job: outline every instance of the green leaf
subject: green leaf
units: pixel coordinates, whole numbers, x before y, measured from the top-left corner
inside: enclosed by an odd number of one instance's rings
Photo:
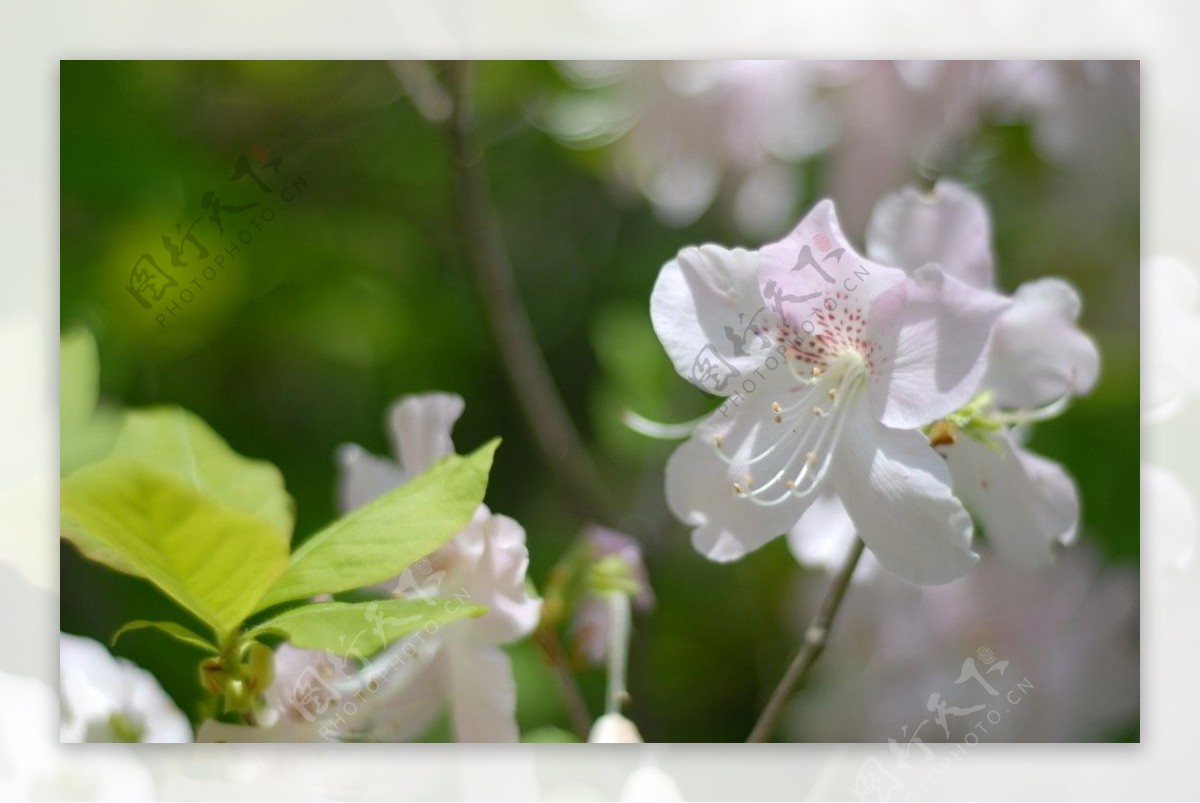
[[[114,646],[121,636],[126,633],[148,628],[154,628],[183,643],[197,648],[208,653],[216,654],[220,652],[218,647],[202,636],[179,624],[169,621],[158,621],[137,620],[125,623],[113,636],[110,643]]]
[[[257,607],[259,611],[276,604],[326,593],[335,593],[382,582],[402,572],[409,565],[445,544],[468,524],[484,497],[493,456],[499,442],[496,438],[466,457],[451,454],[422,474],[325,527],[294,552],[288,569]]]
[[[215,630],[220,641],[236,630],[287,566],[287,547],[272,524],[259,517],[221,507],[175,477],[126,458],[110,458],[78,470],[63,481],[61,495],[61,533],[87,557],[124,573],[147,579]]]
[[[294,507],[279,470],[268,462],[245,458],[234,451],[199,417],[179,407],[159,407],[127,412],[124,428],[111,455],[139,460],[176,477],[211,499],[216,504],[230,510],[253,515],[270,523],[290,542],[294,521]]]
[[[358,603],[326,602],[307,605],[283,612],[249,630],[246,635],[252,638],[267,633],[281,634],[298,647],[331,651],[348,655],[352,652],[368,657],[397,639],[417,630],[485,614],[488,609],[457,598],[430,598],[418,599],[391,599]]]

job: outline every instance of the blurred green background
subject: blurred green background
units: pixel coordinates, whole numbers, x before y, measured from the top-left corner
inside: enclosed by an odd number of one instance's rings
[[[388,63],[135,63],[63,62],[61,66],[61,327],[90,327],[99,342],[103,398],[120,405],[179,404],[199,414],[240,453],[279,465],[297,502],[297,539],[335,517],[335,449],[348,441],[387,455],[384,412],[402,394],[438,389],[460,393],[468,405],[454,435],[461,452],[502,435],[487,499],[492,509],[514,517],[527,528],[532,580],[540,586],[583,525],[537,452],[505,379],[500,353],[491,340],[454,223],[451,172],[445,132],[419,113]],[[478,64],[476,93],[490,189],[536,338],[622,517],[609,523],[640,538],[659,605],[637,619],[630,666],[631,714],[648,741],[739,741],[744,739],[794,645],[793,587],[801,573],[781,538],[733,566],[714,565],[696,553],[662,501],[662,465],[674,444],[650,441],[622,428],[623,407],[665,421],[691,420],[713,404],[674,373],[650,327],[647,301],[659,268],[683,246],[708,241],[756,247],[716,206],[682,229],[661,224],[645,201],[611,189],[603,149],[567,149],[535,122],[545,101],[570,89],[553,63],[509,62]],[[1086,217],[1063,199],[1076,177],[1038,156],[1027,122],[983,125],[969,146],[986,157],[986,169],[965,175],[988,200],[994,217],[999,280],[1005,290],[1048,272],[1071,279],[1085,297],[1084,325],[1099,341],[1104,365],[1099,387],[1063,417],[1037,429],[1031,446],[1072,470],[1083,496],[1082,534],[1110,560],[1138,560],[1138,199],[1136,146],[1131,154],[1133,179],[1103,190],[1110,196],[1099,214]],[[171,268],[161,239],[202,216],[210,189],[227,205],[258,201],[276,214],[162,327],[126,290],[132,266],[145,251],[188,287],[190,268]],[[109,573],[62,548],[61,629],[104,641],[129,618],[166,618],[170,606],[145,584]],[[114,649],[152,671],[186,712],[196,707],[195,654],[169,640],[137,633]],[[522,729],[568,724],[549,672],[531,643],[514,646]],[[795,164],[801,211],[830,191],[820,154]],[[224,212],[224,237],[204,218],[195,230],[213,253],[230,243],[254,212]],[[265,194],[246,177],[230,182],[240,156],[280,158],[278,172],[260,174],[274,192]],[[601,710],[603,673],[591,668],[579,674],[593,711]],[[289,202],[279,192],[298,177],[304,181]]]

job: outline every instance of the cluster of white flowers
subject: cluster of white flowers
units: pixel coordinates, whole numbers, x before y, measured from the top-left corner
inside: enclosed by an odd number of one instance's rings
[[[741,231],[750,236],[774,236],[787,224],[800,193],[797,163],[818,153],[828,156],[826,187],[838,199],[850,231],[858,231],[875,199],[919,170],[937,172],[957,158],[984,121],[1029,121],[1038,153],[1051,162],[1099,164],[1136,136],[1138,120],[1138,72],[1136,62],[929,61],[877,62],[718,61],[714,62],[572,62],[561,64],[561,72],[576,89],[555,99],[543,114],[544,125],[563,142],[578,147],[612,144],[612,172],[618,184],[644,194],[664,223],[686,226],[720,199]]]
[[[694,527],[693,544],[712,560],[733,561],[786,531],[801,560],[825,562],[857,533],[883,567],[913,582],[938,585],[959,577],[973,566],[971,504],[996,551],[1028,564],[1048,560],[1052,546],[1074,538],[1079,506],[1074,483],[1062,468],[1019,445],[1029,424],[1061,412],[1072,396],[1090,390],[1097,378],[1100,357],[1092,341],[1076,327],[1081,301],[1071,286],[1058,278],[1029,282],[1008,298],[995,290],[989,217],[982,200],[962,186],[943,181],[929,194],[909,188],[880,201],[871,220],[867,259],[845,239],[830,201],[821,202],[785,238],[753,252],[710,245],[685,249],[662,269],[651,298],[651,315],[656,332],[681,376],[725,400],[673,455],[667,465],[667,502],[678,517]]]

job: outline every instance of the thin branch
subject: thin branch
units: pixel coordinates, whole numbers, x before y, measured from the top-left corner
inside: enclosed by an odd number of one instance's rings
[[[482,152],[475,137],[470,98],[470,66],[457,61],[449,67],[449,88],[454,107],[447,127],[451,147],[459,227],[467,261],[477,283],[495,344],[501,353],[510,384],[535,441],[543,456],[580,515],[601,520],[613,520],[612,511],[595,467],[583,447],[577,431],[552,378],[515,285],[512,269],[502,238],[497,215],[488,198]]]
[[[823,650],[828,640],[829,630],[849,587],[851,579],[864,549],[864,542],[857,537],[843,565],[829,587],[819,609],[806,631],[805,638],[782,679],[773,692],[747,740],[751,743],[764,742],[770,738],[786,703],[795,689],[803,680]]]
[[[592,725],[592,717],[569,663],[557,633],[553,627],[543,624],[535,632],[535,639],[541,648],[546,658],[555,671],[572,729],[580,739],[586,741]]]

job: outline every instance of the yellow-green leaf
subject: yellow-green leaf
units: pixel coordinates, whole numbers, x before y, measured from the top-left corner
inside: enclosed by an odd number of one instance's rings
[[[63,481],[61,495],[61,533],[87,557],[122,572],[146,579],[214,629],[219,642],[236,630],[287,566],[287,547],[272,524],[258,516],[223,508],[174,476],[126,458],[110,458],[78,470]]]
[[[246,635],[252,638],[268,633],[280,634],[297,647],[326,650],[345,655],[368,657],[397,639],[424,627],[431,634],[442,625],[465,618],[482,616],[488,609],[461,599],[432,597],[419,599],[390,599],[356,603],[328,602],[302,606],[281,613],[249,630]]]
[[[178,641],[209,653],[215,654],[219,653],[219,648],[208,640],[183,626],[171,621],[159,621],[135,620],[125,624],[114,634],[111,640],[112,645],[115,645],[121,636],[129,632],[150,628],[156,629]]]
[[[468,524],[484,497],[493,456],[499,442],[496,438],[466,457],[450,455],[422,474],[329,525],[296,550],[287,571],[261,602],[258,611],[291,600],[360,588],[392,578],[420,558],[441,547]]]
[[[246,458],[232,450],[219,435],[197,416],[179,407],[158,407],[131,411],[126,414],[124,427],[111,456],[134,459],[171,474],[210,498],[217,505],[235,511],[254,515],[269,522],[290,542],[294,521],[294,507],[279,470],[268,462]]]

